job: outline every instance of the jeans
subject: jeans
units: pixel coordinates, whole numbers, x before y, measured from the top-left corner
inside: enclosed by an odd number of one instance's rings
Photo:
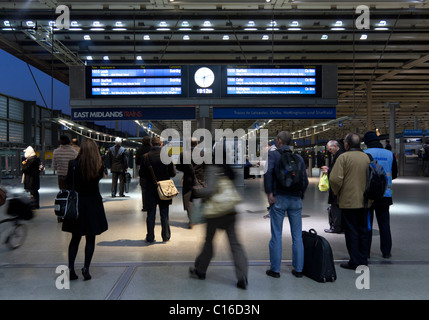
[[[285,195],[276,195],[276,203],[270,207],[271,235],[271,239],[269,243],[271,270],[275,272],[280,272],[280,268],[282,252],[282,236],[283,222],[286,212],[288,217],[289,221],[292,238],[292,265],[297,272],[302,272],[304,261],[304,248],[302,238],[302,200],[300,197]]]

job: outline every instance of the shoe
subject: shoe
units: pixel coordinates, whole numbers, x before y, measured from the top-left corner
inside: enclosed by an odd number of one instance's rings
[[[294,269],[293,268],[292,273],[293,275],[298,278],[302,278],[303,277],[303,273],[301,272],[299,272]]]
[[[155,242],[155,240],[151,240],[151,241],[146,238],[145,237],[145,242],[148,242],[146,243],[151,244]]]
[[[330,229],[325,229],[323,230],[327,233],[334,233],[339,234],[344,233],[340,230]]]
[[[90,274],[89,273],[89,269],[87,268],[82,268],[82,274],[84,278],[84,281],[90,280],[92,278]]]
[[[69,280],[77,280],[78,278],[78,277],[74,269],[70,269],[72,270],[69,270]]]
[[[244,289],[242,290],[247,290],[247,288],[248,282],[246,277],[244,278],[243,279],[238,281],[237,284],[237,288]]]
[[[357,267],[352,265],[348,263],[343,263],[339,265],[341,266],[339,267],[346,269],[352,270],[356,270]]]
[[[190,267],[189,270],[190,276],[193,278],[203,280],[205,279],[206,275],[205,273],[199,273],[196,268],[192,267]]]
[[[117,196],[114,194],[111,195],[113,199],[115,197]]]
[[[383,258],[386,259],[392,258],[390,257],[393,256],[389,253],[390,254],[383,254]]]
[[[266,272],[267,275],[272,277],[275,278],[280,278],[280,273],[272,271],[271,269],[268,269]]]

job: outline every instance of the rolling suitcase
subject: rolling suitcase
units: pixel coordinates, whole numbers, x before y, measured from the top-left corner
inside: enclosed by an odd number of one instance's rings
[[[314,229],[310,229],[309,231],[303,231],[302,235],[304,247],[304,261],[303,274],[308,277],[318,282],[335,281],[337,277],[331,247],[328,241],[324,238],[318,235]]]

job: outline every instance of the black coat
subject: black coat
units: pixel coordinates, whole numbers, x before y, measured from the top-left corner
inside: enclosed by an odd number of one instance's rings
[[[24,164],[23,165],[22,171],[24,174],[24,189],[27,190],[39,190],[40,188],[40,174],[39,167],[41,163],[40,158],[36,157],[38,156],[34,156],[29,158],[28,158],[26,163]]]
[[[161,153],[161,147],[156,146],[151,149],[146,155],[148,156],[150,164],[151,164],[157,181],[167,180],[176,175],[175,165],[171,162],[167,165],[162,163],[160,155]],[[146,179],[146,199],[150,204],[154,201],[158,204],[171,204],[173,200],[160,200],[157,191],[157,187],[150,171],[149,170],[149,165],[146,160],[145,155],[142,159],[139,172],[139,176]]]
[[[108,157],[110,164],[111,168],[111,172],[122,173],[128,168],[128,156],[127,152],[125,148],[121,146],[112,146],[109,150]]]
[[[62,230],[64,231],[82,235],[99,235],[108,229],[108,225],[103,204],[101,195],[99,191],[99,181],[103,176],[104,168],[102,167],[97,178],[89,181],[83,177],[79,165],[79,156],[78,158],[69,162],[69,165],[67,179],[67,187],[72,190],[73,182],[73,166],[75,166],[74,187],[78,194],[78,205],[79,215],[76,220],[69,220],[65,219],[62,226]]]

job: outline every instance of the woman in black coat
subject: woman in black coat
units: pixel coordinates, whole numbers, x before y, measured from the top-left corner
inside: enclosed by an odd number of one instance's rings
[[[82,144],[77,158],[69,162],[67,181],[67,185],[70,190],[74,187],[78,194],[78,218],[74,220],[64,220],[62,230],[66,232],[71,232],[72,236],[68,250],[70,276],[70,280],[74,280],[78,278],[74,270],[74,264],[77,254],[81,237],[85,236],[86,240],[84,266],[82,273],[85,281],[91,279],[89,272],[89,268],[95,248],[95,237],[107,230],[108,226],[101,195],[99,189],[99,181],[103,177],[104,169],[100,153],[96,144],[93,140],[85,139]]]

